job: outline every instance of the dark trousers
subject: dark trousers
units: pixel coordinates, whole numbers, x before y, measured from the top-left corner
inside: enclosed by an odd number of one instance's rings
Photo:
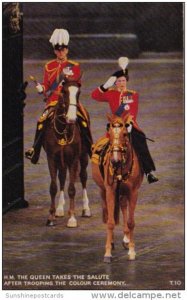
[[[82,142],[86,147],[87,148],[87,152],[91,158],[92,152],[92,147],[93,141],[92,136],[89,125],[87,122],[85,127],[83,124],[83,120],[85,124],[85,122],[86,121],[79,117],[78,118],[78,122],[80,130],[81,138]]]
[[[152,171],[154,171],[156,170],[155,165],[152,158],[150,153],[148,147],[145,135],[144,133],[139,131],[135,128],[133,127],[131,134],[132,136],[132,142],[134,149],[137,154],[143,170],[145,173],[146,174]]]
[[[31,157],[31,161],[34,165],[35,164],[37,163],[39,159],[42,146],[44,130],[45,130],[46,120],[42,123],[38,122],[37,125],[34,141],[33,147],[34,149],[34,154],[32,158]]]

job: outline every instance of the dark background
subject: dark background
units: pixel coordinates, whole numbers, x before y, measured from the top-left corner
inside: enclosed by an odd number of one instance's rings
[[[70,34],[70,53],[73,58],[81,58],[85,59],[90,58],[115,58],[123,52],[125,56],[132,57],[138,57],[142,51],[154,51],[158,52],[183,51],[183,3],[127,3],[123,2],[95,3],[91,2],[87,3],[53,3],[23,3],[24,23],[24,57],[33,59],[36,58],[48,58],[52,53],[49,41],[50,36],[55,28],[64,28],[68,30]]]

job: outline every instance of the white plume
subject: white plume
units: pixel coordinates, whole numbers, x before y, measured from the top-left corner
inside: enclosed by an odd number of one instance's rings
[[[53,33],[49,41],[54,46],[58,44],[60,45],[64,45],[67,46],[69,42],[69,34],[67,30],[63,29],[55,29],[53,32]]]
[[[124,70],[125,70],[129,62],[129,59],[126,57],[121,57],[118,59],[118,63],[121,69]]]

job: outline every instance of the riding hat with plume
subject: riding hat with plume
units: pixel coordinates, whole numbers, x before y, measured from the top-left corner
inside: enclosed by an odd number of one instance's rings
[[[100,90],[103,92],[106,92],[108,89],[109,88],[113,86],[118,78],[124,76],[128,82],[129,78],[127,66],[129,62],[129,59],[126,57],[120,57],[118,60],[118,65],[122,69],[112,74],[108,80],[103,84],[100,86]]]
[[[55,29],[53,32],[49,41],[52,45],[55,50],[60,50],[64,48],[67,48],[69,43],[69,34],[67,30],[65,29]]]
[[[118,71],[113,74],[113,76],[116,76],[118,78],[122,76],[124,76],[128,82],[129,78],[127,66],[129,63],[129,59],[126,57],[121,57],[118,59],[118,63],[119,67],[123,70]]]

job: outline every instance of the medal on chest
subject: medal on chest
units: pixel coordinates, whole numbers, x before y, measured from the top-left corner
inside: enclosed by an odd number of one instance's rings
[[[121,104],[123,104],[124,108],[124,110],[128,111],[129,109],[130,111],[130,103],[133,103],[134,101],[132,98],[132,96],[124,95],[126,96],[121,96]]]

